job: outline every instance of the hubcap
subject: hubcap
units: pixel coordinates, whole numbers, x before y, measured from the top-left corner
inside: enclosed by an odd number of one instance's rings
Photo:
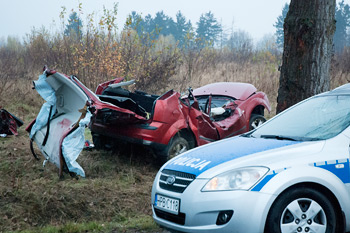
[[[170,154],[170,159],[175,157],[180,154],[186,151],[187,151],[187,146],[183,143],[179,143],[177,144],[171,149]]]
[[[307,232],[323,233],[326,232],[327,222],[326,216],[324,211],[322,207],[318,203],[311,199],[307,198],[301,198],[291,202],[284,210],[281,217],[280,227],[282,233]]]
[[[252,130],[253,129],[255,129],[261,125],[265,122],[263,119],[258,119],[260,118],[256,119],[251,123]]]

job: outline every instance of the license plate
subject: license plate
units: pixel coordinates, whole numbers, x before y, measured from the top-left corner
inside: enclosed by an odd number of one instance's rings
[[[155,196],[155,207],[162,210],[175,214],[178,214],[179,210],[179,205],[180,201],[177,199],[172,198],[157,194]]]

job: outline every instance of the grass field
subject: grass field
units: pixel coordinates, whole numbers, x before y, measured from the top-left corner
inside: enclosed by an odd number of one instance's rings
[[[162,232],[153,221],[151,214],[150,196],[152,183],[159,166],[154,161],[152,155],[138,148],[124,148],[120,150],[106,152],[102,151],[83,151],[78,160],[86,173],[86,178],[74,179],[67,175],[61,180],[58,176],[58,170],[54,165],[47,163],[45,168],[41,167],[43,160],[37,162],[31,154],[29,147],[29,138],[25,128],[35,116],[39,109],[40,100],[31,105],[23,101],[18,102],[13,99],[1,102],[3,103],[9,102],[7,110],[18,116],[24,121],[24,125],[19,130],[19,136],[9,136],[0,140],[0,232],[9,232],[13,231],[20,232]],[[36,99],[35,94],[32,99]]]
[[[53,165],[48,163],[45,168],[41,167],[43,160],[37,162],[31,154],[29,147],[29,138],[25,128],[36,116],[39,111],[43,101],[37,93],[31,89],[31,81],[26,78],[17,77],[12,79],[8,79],[4,91],[0,92],[0,105],[24,121],[24,125],[19,130],[19,136],[10,136],[6,138],[0,138],[0,232],[156,232],[164,232],[154,222],[151,216],[151,188],[154,177],[160,166],[155,160],[151,154],[141,148],[131,147],[117,149],[108,152],[100,151],[83,151],[78,160],[81,166],[85,169],[86,178],[74,179],[65,174],[64,180],[58,178],[58,169]],[[173,88],[178,91],[184,91],[189,86],[195,88],[212,82],[227,81],[246,82],[254,84],[257,89],[266,93],[272,105],[272,113],[266,113],[267,118],[272,117],[275,113],[279,74],[276,66],[261,63],[251,64],[220,63],[205,69],[197,69],[191,80],[182,78],[186,75],[182,68],[169,81],[169,89]],[[348,82],[348,74],[336,70],[332,71],[332,88]],[[38,72],[31,79],[37,79]]]

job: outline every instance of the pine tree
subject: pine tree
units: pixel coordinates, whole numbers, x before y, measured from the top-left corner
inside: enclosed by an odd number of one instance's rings
[[[283,29],[284,24],[284,20],[286,17],[289,10],[289,4],[286,3],[283,8],[282,11],[282,15],[278,16],[277,20],[274,25],[274,26],[276,29],[276,34],[275,32],[276,38],[276,42],[279,48],[283,48],[284,40],[284,27]]]
[[[150,14],[149,14],[145,16],[144,21],[144,31],[150,34],[155,32],[156,27],[155,26],[154,20]]]
[[[339,1],[338,6],[336,6],[335,18],[336,20],[336,30],[334,36],[334,41],[335,51],[339,53],[340,52],[344,49],[344,47],[348,45],[347,41],[348,37],[348,36],[347,32],[350,25],[350,8],[348,4],[344,4],[344,0],[340,2]]]
[[[159,30],[159,34],[166,36],[172,34],[175,30],[175,24],[172,18],[166,15],[165,15],[163,11],[159,11],[161,12],[157,12],[155,17],[153,21],[154,21],[154,26]]]
[[[179,42],[180,47],[184,46],[184,45],[186,38],[187,32],[188,34],[192,27],[190,20],[186,22],[186,19],[184,15],[179,11],[178,12],[176,15],[175,31],[173,33],[175,40]]]
[[[77,12],[73,11],[70,15],[68,20],[68,24],[66,24],[66,28],[65,29],[64,34],[68,36],[76,36],[77,38],[81,38],[82,34],[82,26],[83,28],[82,22],[79,16],[78,16]]]
[[[196,34],[197,38],[201,41],[202,46],[206,46],[206,43],[213,45],[217,42],[219,36],[222,30],[222,26],[221,25],[210,11],[208,13],[202,14],[198,22],[197,23],[197,27]]]
[[[129,15],[126,23],[124,28],[126,29],[129,28],[133,29],[140,35],[144,30],[144,24],[145,24],[143,19],[142,18],[139,14],[135,12],[137,11],[132,11],[130,15]]]

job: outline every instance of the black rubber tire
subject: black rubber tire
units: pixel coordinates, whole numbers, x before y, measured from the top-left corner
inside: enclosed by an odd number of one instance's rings
[[[261,124],[265,122],[266,122],[266,120],[263,115],[257,114],[252,114],[250,118],[249,125],[249,131],[254,129],[258,127]]]
[[[94,146],[95,149],[100,150],[106,150],[106,145],[107,141],[105,136],[98,134],[92,134],[92,138]]]
[[[282,233],[286,232],[286,231],[282,231],[281,227],[283,223],[288,224],[293,223],[296,229],[293,231],[288,231],[289,232],[297,232],[297,228],[301,227],[302,232],[313,232],[312,229],[314,222],[325,226],[325,233],[337,233],[341,229],[338,217],[334,207],[329,199],[322,193],[314,189],[307,187],[299,187],[297,188],[288,190],[280,195],[273,204],[270,210],[266,221],[265,228],[265,233]],[[311,205],[311,203],[315,205],[318,204],[321,208],[318,213],[315,217],[311,219],[311,224],[307,223],[309,220],[307,215],[303,216],[303,214],[307,214],[307,210]],[[290,203],[298,204],[300,208],[301,212],[301,216],[296,218],[293,216],[287,207]],[[305,231],[306,226],[310,230]],[[321,216],[326,217],[323,219]],[[292,208],[297,205],[294,205]]]
[[[190,145],[188,141],[184,138],[178,135],[177,135],[170,140],[170,142],[167,147],[163,156],[161,156],[163,161],[161,162],[165,162],[188,150],[190,149]]]

